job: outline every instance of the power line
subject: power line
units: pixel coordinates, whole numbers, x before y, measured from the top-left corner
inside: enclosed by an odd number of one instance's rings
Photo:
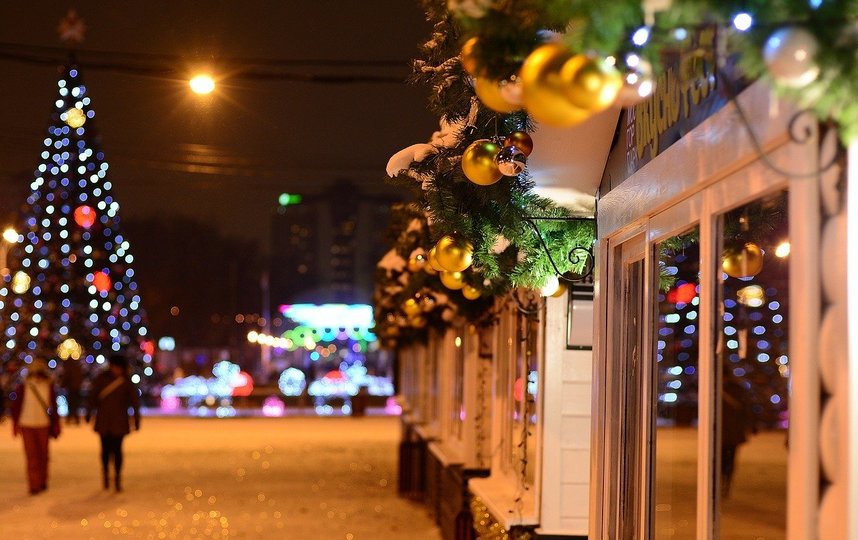
[[[407,68],[408,62],[399,60],[280,59],[273,59],[246,57],[219,57],[205,58],[176,55],[106,51],[74,51],[74,62],[85,69],[108,71],[146,77],[168,77],[185,78],[186,65],[190,63],[217,64],[224,73],[228,73],[227,79],[248,80],[275,80],[336,85],[362,83],[403,84],[407,75],[394,76],[359,73],[355,74],[307,73],[286,70],[282,68],[308,67],[327,68]],[[66,63],[69,59],[70,52],[64,48],[0,43],[0,59],[22,63],[40,65],[54,65]]]

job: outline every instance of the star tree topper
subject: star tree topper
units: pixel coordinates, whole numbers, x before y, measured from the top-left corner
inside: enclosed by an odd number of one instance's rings
[[[87,28],[83,19],[78,15],[74,9],[70,9],[64,18],[60,22],[57,28],[57,31],[61,41],[71,48],[81,44],[84,40],[84,35]]]

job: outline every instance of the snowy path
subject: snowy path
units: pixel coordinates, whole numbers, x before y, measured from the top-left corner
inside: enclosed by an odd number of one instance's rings
[[[399,432],[398,418],[356,418],[231,419],[227,420],[144,418],[143,429],[126,439],[125,491],[119,495],[101,490],[97,438],[90,427],[66,427],[62,436],[52,447],[49,491],[34,497],[26,495],[21,439],[12,439],[9,421],[0,424],[0,539],[97,539],[108,538],[183,539],[208,538],[348,540],[383,539],[435,540],[441,537],[422,506],[396,497],[396,461]]]

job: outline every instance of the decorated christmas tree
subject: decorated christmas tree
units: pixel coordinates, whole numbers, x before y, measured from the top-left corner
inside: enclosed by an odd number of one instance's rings
[[[134,277],[130,245],[120,229],[119,204],[113,196],[108,164],[98,142],[94,125],[95,111],[78,67],[71,60],[61,71],[40,159],[17,227],[18,237],[9,252],[9,269],[0,288],[0,315],[4,332],[0,357],[7,372],[12,372],[38,358],[44,358],[53,369],[63,362],[81,361],[86,372],[112,354],[121,353],[128,357],[139,381],[140,375],[150,375],[151,349],[139,292]]]

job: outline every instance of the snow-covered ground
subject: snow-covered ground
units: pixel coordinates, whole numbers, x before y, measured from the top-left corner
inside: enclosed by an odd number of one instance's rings
[[[101,490],[97,438],[89,426],[65,427],[62,437],[52,444],[49,491],[37,496],[27,496],[21,440],[12,438],[9,421],[0,424],[0,539],[95,539],[124,537],[154,539],[183,539],[212,538],[345,540],[382,539],[436,540],[441,537],[422,506],[396,497],[396,463],[400,421],[392,417],[342,418],[290,418],[277,419],[257,418],[224,419],[144,418],[142,430],[126,438],[125,491],[119,494]]]

